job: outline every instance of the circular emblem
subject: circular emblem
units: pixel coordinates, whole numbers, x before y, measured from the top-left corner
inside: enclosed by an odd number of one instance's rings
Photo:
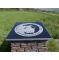
[[[19,35],[27,37],[35,36],[41,34],[43,31],[43,29],[41,25],[34,23],[22,23],[24,24],[20,24],[16,26],[14,30],[16,34],[17,33]]]

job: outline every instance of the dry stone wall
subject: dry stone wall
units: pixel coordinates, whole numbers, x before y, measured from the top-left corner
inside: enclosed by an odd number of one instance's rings
[[[47,52],[48,51],[47,46],[47,41],[40,41],[38,42],[11,42],[11,52]]]

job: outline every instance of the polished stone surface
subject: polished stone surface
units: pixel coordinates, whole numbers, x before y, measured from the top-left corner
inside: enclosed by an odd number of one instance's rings
[[[51,36],[50,35],[44,26],[41,22],[19,22],[14,25],[14,26],[11,30],[7,37],[6,36],[6,41],[28,41],[31,40],[29,41],[36,40],[47,40],[51,39]]]

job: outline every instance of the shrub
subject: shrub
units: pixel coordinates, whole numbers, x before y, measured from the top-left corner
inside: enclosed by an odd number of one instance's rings
[[[48,43],[48,51],[54,52],[58,52],[59,51],[58,40],[49,40]]]

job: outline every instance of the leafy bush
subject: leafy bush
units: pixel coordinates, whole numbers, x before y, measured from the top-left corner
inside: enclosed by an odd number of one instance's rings
[[[58,40],[56,40],[52,39],[54,40],[49,40],[48,43],[48,51],[53,52],[59,52],[59,47]]]

